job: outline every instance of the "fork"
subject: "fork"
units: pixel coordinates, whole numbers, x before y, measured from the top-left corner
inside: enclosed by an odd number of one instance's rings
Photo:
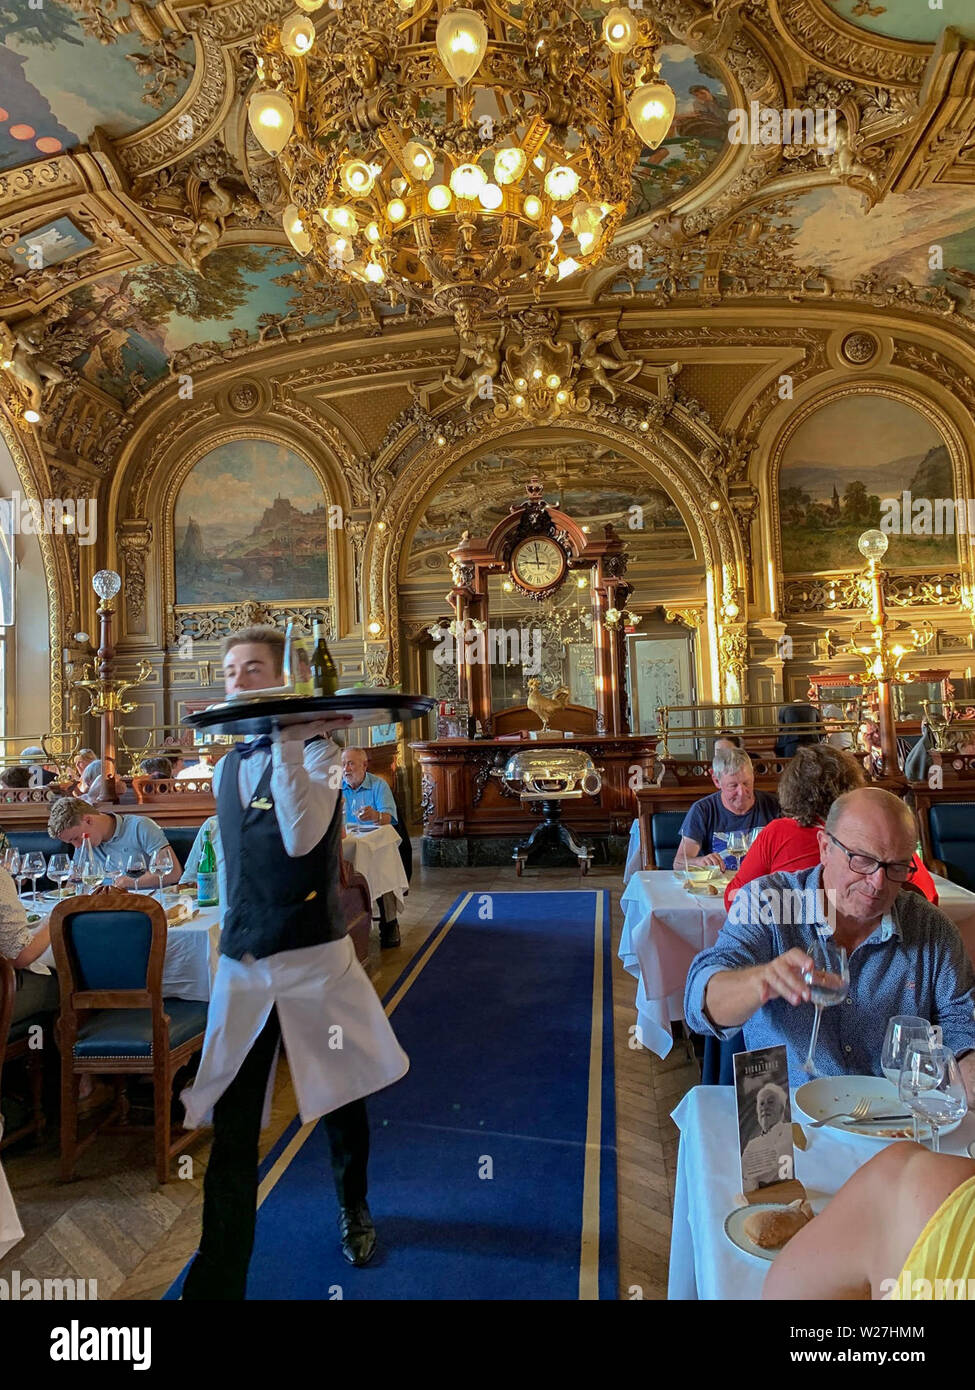
[[[841,1112],[810,1122],[810,1128],[817,1128],[838,1119],[845,1118],[856,1120],[862,1120],[868,1117],[870,1110],[870,1101],[862,1097],[855,1105],[851,1111]]]

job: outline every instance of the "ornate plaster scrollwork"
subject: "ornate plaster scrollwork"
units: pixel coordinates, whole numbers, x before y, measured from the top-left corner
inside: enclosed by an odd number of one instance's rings
[[[126,633],[139,634],[146,632],[146,570],[149,551],[152,541],[152,526],[146,519],[134,518],[123,521],[119,529],[117,538],[119,551],[123,565],[123,592],[125,597]]]

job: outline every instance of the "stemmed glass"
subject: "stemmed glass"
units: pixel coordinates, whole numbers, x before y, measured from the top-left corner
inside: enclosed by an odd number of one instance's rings
[[[33,851],[26,856],[23,867],[25,871],[25,876],[30,877],[32,882],[32,899],[34,906],[38,903],[37,888],[37,879],[45,874],[47,861],[43,853],[39,851]]]
[[[0,867],[4,868],[13,878],[19,864],[19,852],[14,848],[9,846],[0,853]]]
[[[885,1076],[896,1089],[899,1085],[900,1077],[909,1049],[914,1043],[927,1043],[931,1035],[931,1024],[918,1016],[893,1016],[888,1023],[882,1050],[881,1068]],[[919,1142],[918,1117],[916,1113],[912,1111],[914,1142]]]
[[[102,880],[103,886],[114,887],[124,868],[124,862],[122,856],[118,854],[106,853]]]
[[[18,896],[22,897],[24,892],[24,880],[30,876],[27,864],[28,854],[15,854],[10,872],[17,882]]]
[[[134,853],[128,856],[125,870],[126,876],[133,880],[133,891],[138,892],[138,881],[147,871],[146,859],[142,853]]]
[[[927,1122],[932,1130],[931,1152],[940,1153],[940,1129],[964,1118],[968,1110],[967,1093],[957,1060],[949,1048],[934,1042],[930,1034],[927,1041],[914,1041],[908,1048],[898,1086],[899,1097],[915,1116]]]
[[[159,901],[163,901],[163,879],[173,871],[174,863],[171,850],[166,845],[153,851],[148,870],[159,879]]]
[[[811,998],[816,1010],[807,1055],[802,1068],[811,1076],[816,1076],[814,1058],[823,1008],[841,1003],[847,996],[850,981],[848,961],[845,950],[834,945],[829,938],[819,936],[808,952],[813,962],[812,969],[804,972],[803,979],[811,988]]]
[[[728,855],[734,859],[736,872],[740,869],[742,860],[749,847],[749,838],[745,832],[739,831],[732,831],[727,835],[726,846]]]
[[[47,870],[49,878],[58,883],[58,901],[64,900],[64,883],[71,875],[71,864],[69,856],[65,853],[57,853],[50,856]]]

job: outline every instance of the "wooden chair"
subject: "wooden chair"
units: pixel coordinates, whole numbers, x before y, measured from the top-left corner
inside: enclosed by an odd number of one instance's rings
[[[11,1040],[11,1021],[16,991],[16,972],[8,958],[0,957],[0,1095],[2,1095],[2,1076],[5,1062],[26,1058],[31,1090],[32,1110],[31,1119],[17,1129],[4,1133],[0,1143],[0,1150],[35,1132],[39,1140],[43,1134],[46,1123],[42,1102],[43,1088],[43,1050],[30,1047],[29,1026],[35,1019],[23,1019],[15,1026],[16,1036]]]
[[[203,1045],[207,1013],[206,1003],[162,997],[162,979],[168,929],[163,908],[154,898],[118,891],[70,899],[56,906],[51,917],[51,938],[62,995],[58,1037],[61,1059],[61,1180],[71,1178],[77,1158],[118,1115],[125,1129],[129,1108],[124,1086],[125,1075],[151,1075],[154,1087],[154,1128],[156,1171],[159,1184],[168,1182],[169,1159],[186,1147],[200,1131],[185,1131],[171,1139],[171,1106],[174,1075]],[[116,1076],[116,1104],[107,1118],[79,1143],[78,1134],[78,1078],[83,1074]]]

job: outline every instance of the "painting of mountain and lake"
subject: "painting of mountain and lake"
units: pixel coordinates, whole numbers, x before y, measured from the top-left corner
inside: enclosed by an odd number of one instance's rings
[[[787,445],[778,481],[783,574],[799,574],[859,568],[862,563],[856,542],[864,530],[881,524],[883,499],[900,498],[906,490],[916,499],[950,499],[955,497],[951,459],[943,437],[920,412],[905,402],[866,392],[829,401],[803,421]],[[891,534],[885,565],[890,568],[954,563],[958,555],[956,535]]]
[[[212,605],[257,601],[328,598],[327,503],[321,484],[308,464],[289,448],[269,441],[245,439],[217,446],[198,461],[181,488],[175,508],[175,583],[177,604]]]

